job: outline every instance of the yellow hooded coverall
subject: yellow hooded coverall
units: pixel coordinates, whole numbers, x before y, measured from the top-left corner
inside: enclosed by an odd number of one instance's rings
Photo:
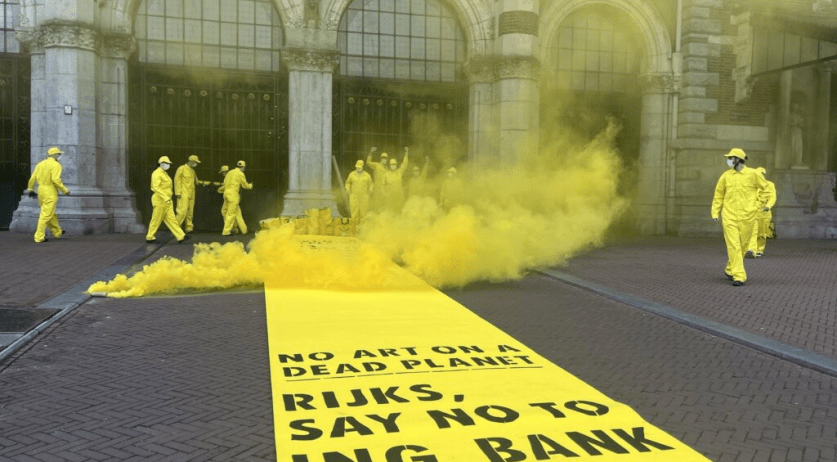
[[[69,192],[61,180],[62,166],[52,155],[37,164],[28,183],[28,190],[34,190],[35,181],[39,183],[38,198],[40,206],[40,213],[34,238],[34,242],[43,242],[45,238],[45,228],[48,226],[54,237],[60,237],[63,233],[55,213],[59,190],[65,194]]]
[[[728,254],[728,262],[724,272],[736,281],[744,282],[748,279],[743,264],[744,254],[749,244],[756,215],[759,209],[758,197],[759,191],[767,188],[767,180],[758,172],[754,169],[745,166],[739,171],[733,168],[724,172],[719,179],[716,186],[711,211],[712,219],[717,219],[721,213],[725,241]]]
[[[395,212],[399,212],[404,204],[404,196],[403,175],[409,164],[409,157],[406,153],[401,164],[393,170],[392,165],[397,165],[396,159],[390,159],[390,168],[383,173],[381,180],[381,184],[383,201],[383,205],[385,209]]]
[[[773,182],[766,180],[767,187],[759,192],[758,197],[758,210],[750,242],[746,249],[754,251],[757,256],[761,256],[764,252],[770,224],[772,220],[772,210],[763,211],[764,208],[772,209],[777,199],[775,186]]]
[[[174,179],[174,186],[176,194],[180,196],[177,201],[176,216],[176,220],[182,228],[185,220],[185,232],[190,232],[194,229],[193,218],[196,192],[194,186],[199,185],[209,184],[209,182],[201,181],[197,179],[196,173],[192,167],[187,164],[184,164],[177,168]]]
[[[222,235],[230,235],[235,224],[243,235],[247,233],[247,227],[243,219],[240,207],[240,194],[239,192],[241,188],[249,190],[253,188],[252,183],[247,183],[244,172],[238,168],[229,170],[225,177],[223,188],[224,199],[227,208]]]
[[[349,197],[351,217],[359,220],[366,216],[369,208],[370,195],[373,190],[373,181],[371,175],[365,171],[358,173],[357,170],[350,172],[344,186]]]
[[[167,172],[159,167],[152,172],[151,181],[151,189],[153,193],[152,198],[153,211],[146,238],[147,241],[154,241],[156,233],[161,223],[165,223],[169,229],[178,241],[184,240],[185,233],[177,223],[172,205],[173,185],[172,181]]]
[[[382,185],[384,173],[388,170],[389,160],[388,155],[383,157],[384,152],[379,162],[372,161],[372,154],[367,155],[366,164],[373,172],[372,174],[374,187],[372,199],[372,208],[376,210],[382,210],[384,203],[384,193]]]

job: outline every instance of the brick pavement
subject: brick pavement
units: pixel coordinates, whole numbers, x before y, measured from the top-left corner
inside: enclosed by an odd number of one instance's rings
[[[59,240],[50,238],[49,242],[38,244],[34,243],[31,234],[22,234],[3,231],[0,235],[0,271],[3,275],[3,280],[0,286],[0,306],[32,307],[59,294],[117,260],[144,245],[144,237],[131,234],[120,234],[77,236],[69,235]]]
[[[764,258],[744,259],[749,281],[743,287],[733,287],[722,273],[727,259],[722,238],[685,238],[658,237],[628,240],[590,251],[572,260],[559,271],[624,292],[636,295],[760,335],[837,359],[837,240],[799,240],[777,239],[768,241]]]
[[[0,365],[0,460],[274,460],[263,294],[259,292],[222,293],[177,297],[151,297],[133,300],[94,299],[85,303]],[[519,281],[499,284],[477,284],[448,293],[480,315],[616,400],[629,404],[648,420],[716,461],[837,461],[837,383],[835,379],[696,331],[538,274]],[[806,308],[822,289],[833,290],[818,274],[834,270],[831,241],[770,241],[766,258],[747,262],[751,283],[735,289],[719,276],[725,257],[719,239],[633,239],[580,256],[560,270],[681,309],[717,311],[733,321],[767,318],[773,313],[762,305],[776,297],[827,323],[834,310],[826,302],[821,310]],[[168,244],[146,261],[165,255],[187,257],[192,247]],[[777,260],[773,284],[760,288],[759,282],[768,280],[770,259]],[[791,321],[787,339],[817,332],[799,330]],[[788,313],[783,311],[772,330],[779,334]],[[3,263],[20,269],[34,259]],[[198,240],[215,240],[217,236],[198,236]]]

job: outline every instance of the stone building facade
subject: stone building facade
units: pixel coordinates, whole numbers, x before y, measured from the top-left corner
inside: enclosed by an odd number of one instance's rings
[[[458,141],[464,160],[514,163],[518,146],[536,146],[565,110],[555,100],[582,102],[599,114],[616,116],[625,128],[619,146],[635,180],[632,223],[641,234],[714,235],[721,231],[708,217],[714,183],[723,170],[721,155],[734,146],[745,149],[753,166],[764,166],[780,193],[774,214],[780,237],[837,238],[837,205],[833,197],[837,128],[832,77],[837,51],[837,10],[828,0],[37,0],[0,0],[3,13],[0,65],[3,159],[2,203],[11,231],[30,232],[38,217],[37,201],[20,195],[26,178],[50,145],[63,148],[64,180],[74,195],[60,198],[57,213],[70,233],[141,232],[150,214],[148,178],[158,156],[167,154],[179,165],[192,153],[204,160],[198,175],[211,180],[220,165],[245,159],[256,190],[249,219],[301,214],[306,208],[335,206],[335,168],[345,171],[375,143],[393,152],[406,145],[438,150],[438,135]],[[205,191],[206,203],[218,199]]]

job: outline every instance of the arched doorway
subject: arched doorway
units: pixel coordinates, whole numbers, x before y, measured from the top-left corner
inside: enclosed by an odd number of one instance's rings
[[[31,172],[30,149],[30,84],[31,74],[29,57],[23,53],[15,37],[12,19],[18,17],[19,5],[18,0],[0,0],[0,229],[8,229],[22,192],[26,187]]]
[[[549,44],[551,60],[548,72],[554,77],[544,81],[551,83],[543,88],[541,103],[541,145],[549,145],[549,136],[556,132],[548,128],[558,126],[571,128],[588,140],[603,131],[612,117],[622,128],[615,140],[626,170],[619,187],[624,195],[634,185],[640,150],[641,94],[639,82],[643,41],[628,16],[616,9],[603,6],[589,6],[578,9],[566,17],[559,25],[554,40]]]
[[[408,2],[389,0],[353,0],[343,14],[338,29],[338,48],[341,54],[339,74],[334,81],[334,125],[333,148],[342,176],[349,172],[357,159],[365,159],[371,145],[401,156],[403,147],[410,146],[412,162],[423,162],[425,155],[431,158],[431,170],[467,156],[468,89],[461,65],[466,61],[467,45],[463,32],[451,8],[438,0],[415,0]]]
[[[254,184],[254,190],[246,192],[242,204],[243,214],[251,228],[257,229],[259,219],[278,215],[288,183],[287,102],[287,77],[280,60],[283,34],[279,17],[270,0],[239,1],[227,0],[207,0],[203,2],[168,2],[160,0],[142,0],[139,4],[134,26],[138,49],[129,71],[129,137],[129,184],[137,194],[137,205],[147,222],[151,211],[148,181],[159,157],[167,154],[178,167],[193,153],[202,159],[197,176],[202,180],[220,181],[219,168],[223,165],[234,166],[239,159],[247,162],[246,178]],[[215,187],[198,188],[196,200],[195,229],[201,231],[218,231],[223,227],[220,212],[222,200]]]

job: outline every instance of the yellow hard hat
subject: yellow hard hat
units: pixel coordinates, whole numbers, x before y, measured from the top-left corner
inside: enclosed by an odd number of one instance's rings
[[[742,160],[746,160],[747,158],[746,154],[742,149],[738,148],[732,148],[728,153],[723,156],[728,157],[736,157]]]
[[[220,167],[219,173],[227,172],[229,171],[229,167],[226,165],[224,165]]]
[[[166,163],[170,164],[172,163],[168,157],[167,156],[163,156],[158,159],[158,164],[162,163]]]
[[[380,156],[382,158],[386,158],[384,157],[388,158],[389,157],[387,152],[382,152]]]
[[[362,168],[364,165],[364,161],[362,160],[358,160],[355,165],[356,168]]]
[[[246,165],[245,161],[241,160],[239,160],[236,165],[238,166],[236,167],[245,167]]]
[[[59,155],[57,154],[62,154],[65,152],[61,151],[58,147],[50,147],[47,152],[48,156]]]
[[[390,165],[397,165],[398,162],[397,159],[393,158],[394,159],[390,159],[389,162]]]
[[[448,170],[449,173],[457,173],[457,169],[454,167],[450,167]]]
[[[198,157],[199,156],[194,155],[190,155],[192,156],[189,156],[188,161],[193,161],[199,164],[200,163],[201,163]]]

